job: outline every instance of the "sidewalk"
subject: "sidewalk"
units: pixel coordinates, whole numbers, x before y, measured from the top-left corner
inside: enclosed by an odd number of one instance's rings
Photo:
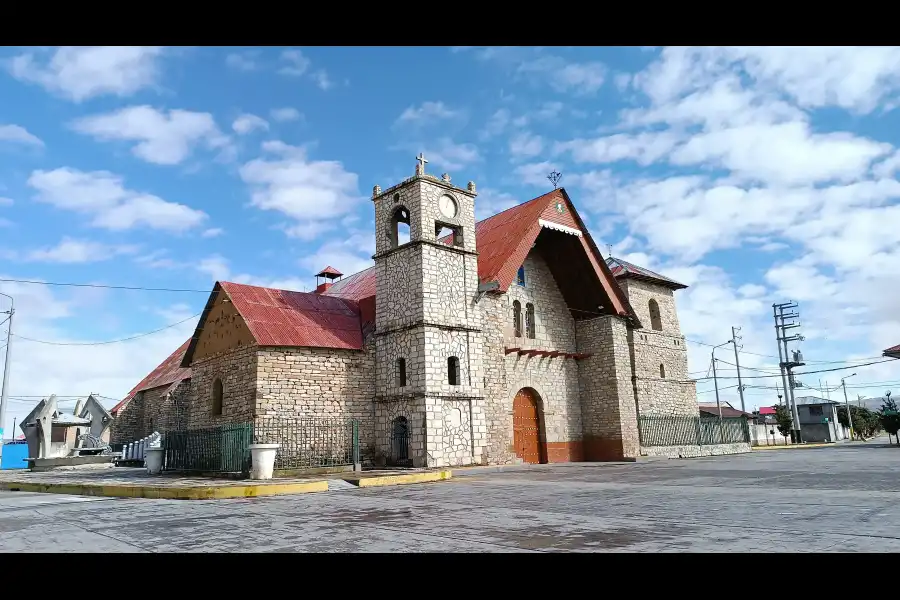
[[[182,476],[177,474],[149,475],[145,468],[112,468],[84,469],[33,473],[25,470],[0,471],[0,490],[66,494],[74,495],[134,498],[192,500],[212,499],[244,498],[329,491],[330,481],[335,489],[343,489],[421,483],[446,480],[453,476],[450,470],[417,470],[412,472],[380,471],[341,474],[324,478],[320,475],[303,477],[279,478],[265,481],[239,480],[223,478]]]

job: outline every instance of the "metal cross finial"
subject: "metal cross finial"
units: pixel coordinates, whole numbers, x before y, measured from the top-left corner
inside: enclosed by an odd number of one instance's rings
[[[421,151],[419,155],[416,159],[420,164],[421,169],[424,171],[424,167],[429,161],[425,159],[424,155]]]
[[[558,189],[558,183],[563,175],[555,170],[549,174],[547,178],[550,180],[554,187],[554,189]]]

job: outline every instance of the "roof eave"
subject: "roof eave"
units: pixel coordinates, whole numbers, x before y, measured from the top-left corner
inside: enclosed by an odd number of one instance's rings
[[[616,275],[616,279],[627,279],[629,278],[650,283],[671,289],[674,291],[676,290],[687,289],[689,286],[670,280],[665,280],[636,273],[624,269],[620,274]]]

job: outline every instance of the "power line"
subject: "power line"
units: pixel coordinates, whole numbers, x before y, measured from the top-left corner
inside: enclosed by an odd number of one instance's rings
[[[94,346],[105,345],[124,342],[152,335],[179,325],[200,316],[201,313],[197,313],[182,320],[165,326],[155,330],[120,339],[98,342],[60,342],[40,340],[30,338],[16,334],[11,334],[15,337],[35,343],[58,346]]]
[[[877,361],[862,364],[852,365],[844,367],[839,367],[814,371],[809,371],[798,373],[794,373],[794,377],[798,377],[818,373],[829,372],[853,369],[861,367],[890,362],[895,359],[889,359],[885,360]],[[761,375],[744,377],[744,379],[752,379],[776,377],[780,377],[780,375],[774,374],[770,375]],[[725,379],[736,379],[736,377],[719,377]],[[698,381],[703,380],[710,379],[712,378],[699,378]]]
[[[858,362],[882,358],[882,356],[863,357],[855,359],[836,361],[815,361],[805,360],[806,364],[849,364],[854,362]],[[747,354],[766,358],[779,359],[779,357],[772,355],[767,355],[743,350],[739,350],[739,354]],[[713,347],[714,345],[696,340],[685,338],[687,342],[709,347]],[[750,368],[748,367],[742,366],[742,368]]]

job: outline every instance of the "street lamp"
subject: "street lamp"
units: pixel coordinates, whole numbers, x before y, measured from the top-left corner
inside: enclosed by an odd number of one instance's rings
[[[731,339],[723,343],[715,346],[713,346],[711,353],[715,392],[720,428],[720,443],[724,443],[724,435],[722,413],[717,382],[715,351],[715,350],[720,347],[727,345],[735,341]]]
[[[851,412],[850,411],[846,388],[845,380],[856,375],[856,373],[852,373],[852,374],[840,379],[845,399],[845,407],[847,414],[849,429],[850,440],[853,441],[853,428]]]

